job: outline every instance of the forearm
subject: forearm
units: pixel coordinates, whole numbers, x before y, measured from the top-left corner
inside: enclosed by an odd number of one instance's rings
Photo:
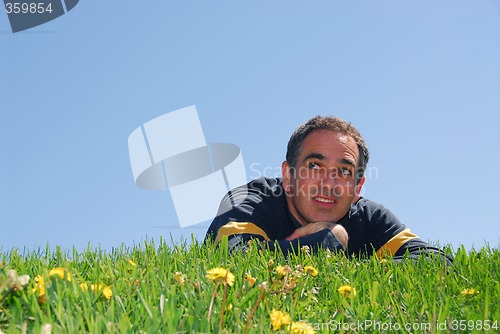
[[[330,229],[325,229],[318,232],[292,240],[283,240],[271,242],[267,243],[269,249],[275,250],[278,246],[285,255],[292,253],[298,253],[301,247],[308,246],[312,252],[317,252],[320,248],[324,249],[328,249],[332,251],[343,251],[344,247],[340,241],[336,237]]]
[[[321,248],[333,251],[343,251],[344,249],[343,245],[329,229],[325,229],[318,232],[292,240],[277,240],[265,241],[260,235],[246,234],[231,235],[228,239],[228,248],[230,252],[246,250],[249,246],[249,241],[253,240],[257,240],[261,243],[262,247],[272,250],[280,249],[285,255],[292,253],[298,253],[303,246],[307,246],[314,252]]]
[[[434,259],[439,260],[444,260],[448,266],[452,265],[453,260],[450,256],[444,253],[441,249],[431,246],[420,239],[413,239],[408,242],[399,249],[394,256],[394,261],[402,261],[405,257],[409,257],[416,260],[420,257],[424,256],[426,259],[430,260]]]

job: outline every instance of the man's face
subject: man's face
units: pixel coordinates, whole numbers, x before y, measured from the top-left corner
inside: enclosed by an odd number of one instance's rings
[[[351,204],[359,199],[359,193],[365,180],[364,176],[356,185],[356,171],[358,166],[359,154],[356,143],[352,137],[328,130],[315,130],[308,135],[303,142],[297,159],[296,166],[290,166],[287,161],[283,162],[282,168],[283,180],[283,186],[287,194],[287,203],[291,213],[303,225],[320,222],[338,222],[348,211]]]

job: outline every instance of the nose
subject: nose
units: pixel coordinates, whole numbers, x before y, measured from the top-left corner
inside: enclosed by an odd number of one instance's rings
[[[338,192],[340,186],[339,183],[339,179],[336,171],[327,171],[321,181],[323,191],[330,196],[336,196]]]

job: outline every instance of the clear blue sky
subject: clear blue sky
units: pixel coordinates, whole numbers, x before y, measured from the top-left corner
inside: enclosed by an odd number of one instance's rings
[[[180,230],[169,192],[141,190],[134,185],[126,143],[131,132],[140,125],[167,112],[192,105],[197,107],[207,142],[234,143],[241,148],[249,178],[278,173],[290,134],[301,123],[318,114],[335,115],[352,122],[363,134],[371,150],[370,171],[363,195],[386,206],[423,239],[454,246],[481,247],[487,242],[495,248],[500,244],[499,188],[500,152],[500,1],[430,1],[371,0],[345,1],[102,1],[81,1],[72,11],[53,21],[23,32],[12,34],[5,12],[0,12],[0,249],[7,251],[13,247],[33,249],[47,244],[82,250],[88,243],[108,249],[123,244],[131,246],[147,238],[190,238],[191,232],[202,239],[208,223]],[[204,200],[193,195],[193,209]]]

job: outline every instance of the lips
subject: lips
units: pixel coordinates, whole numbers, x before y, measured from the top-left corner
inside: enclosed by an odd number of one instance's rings
[[[315,197],[313,197],[313,200],[317,201],[321,203],[330,204],[336,203],[336,201],[332,198],[330,198],[319,196]]]

